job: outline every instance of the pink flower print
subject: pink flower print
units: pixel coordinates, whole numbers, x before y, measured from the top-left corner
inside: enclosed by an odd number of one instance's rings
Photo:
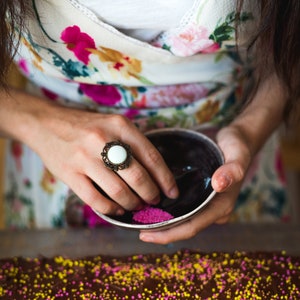
[[[94,40],[87,34],[83,32],[81,32],[80,28],[78,26],[74,25],[75,26],[70,26],[65,29],[61,34],[61,40],[62,40],[67,44],[67,48],[74,53],[77,58],[86,65],[88,64],[89,60],[89,55],[91,54],[90,50],[92,49],[96,49],[96,46]]]
[[[161,128],[165,128],[166,126],[165,122],[161,121],[163,120],[158,120],[155,124],[155,128],[159,128],[157,129]]]
[[[135,109],[130,109],[126,111],[125,115],[128,119],[133,120],[139,113],[139,111]]]
[[[83,217],[87,224],[89,228],[94,228],[100,225],[100,226],[103,225],[110,226],[110,223],[109,223],[97,215],[88,205],[84,205],[83,208]]]
[[[220,45],[218,43],[214,42],[212,45],[206,48],[201,51],[203,53],[213,53],[219,50],[220,49]]]
[[[30,180],[31,179],[25,178],[23,181],[24,186],[27,188],[31,188],[32,184]]]
[[[121,100],[121,96],[119,92],[116,87],[109,85],[99,85],[85,84],[81,83],[80,85],[80,89],[84,94],[90,98],[95,102],[99,104],[110,106],[112,106],[119,102]]]
[[[17,198],[15,198],[13,202],[12,208],[13,212],[18,213],[20,213],[24,207],[23,203]]]
[[[59,96],[55,93],[45,88],[41,88],[42,93],[50,100],[54,100],[53,101],[57,99],[58,97]]]
[[[177,85],[163,86],[153,87],[148,90],[147,97],[143,103],[143,107],[172,107],[192,103],[206,96],[209,90],[207,86],[199,84],[179,84]],[[138,107],[136,101],[134,106]]]
[[[278,174],[280,180],[282,184],[285,184],[286,182],[286,180],[284,168],[282,157],[282,153],[281,153],[280,149],[277,149],[276,155],[275,158],[275,168]]]
[[[25,75],[29,75],[29,70],[27,65],[27,61],[25,59],[21,59],[18,61],[18,65],[20,69]]]
[[[182,56],[188,56],[210,49],[212,53],[217,50],[216,43],[209,39],[209,34],[207,28],[200,26],[195,23],[193,23],[178,35],[173,37],[170,42],[171,42],[171,49],[174,54]]]

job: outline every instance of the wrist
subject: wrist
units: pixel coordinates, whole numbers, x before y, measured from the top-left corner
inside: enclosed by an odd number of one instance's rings
[[[278,78],[274,75],[264,81],[259,88],[252,100],[236,118],[230,125],[233,128],[240,132],[250,149],[251,155],[255,155],[274,131],[279,127],[283,120],[285,106],[286,104],[286,96],[283,88]]]

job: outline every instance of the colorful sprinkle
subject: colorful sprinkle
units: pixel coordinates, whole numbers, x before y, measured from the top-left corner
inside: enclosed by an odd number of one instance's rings
[[[123,257],[96,256],[79,259],[71,259],[60,256],[50,258],[28,259],[19,257],[0,260],[0,299],[43,299],[47,300],[58,299],[108,299],[112,300],[159,299],[163,300],[180,299],[235,299],[239,300],[252,299],[300,299],[300,257],[289,256],[284,253],[248,253],[244,252],[224,253],[201,253],[190,250],[184,250],[171,254],[161,254],[135,255]]]
[[[138,223],[147,224],[152,224],[167,221],[174,218],[172,215],[165,211],[159,208],[156,208],[149,206],[146,207],[133,213],[133,220]]]

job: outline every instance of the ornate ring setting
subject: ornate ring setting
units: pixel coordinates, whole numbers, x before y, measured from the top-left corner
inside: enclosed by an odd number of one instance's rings
[[[106,167],[113,171],[117,171],[122,170],[129,167],[130,162],[132,158],[132,154],[130,146],[117,140],[118,141],[113,141],[106,144],[101,153],[102,159]]]

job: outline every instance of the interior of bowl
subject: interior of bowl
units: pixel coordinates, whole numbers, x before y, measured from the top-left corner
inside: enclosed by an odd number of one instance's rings
[[[223,163],[223,158],[221,152],[214,142],[204,135],[194,131],[189,130],[171,129],[166,129],[162,130],[156,130],[147,134],[148,138],[156,147],[162,155],[169,168],[173,173],[180,191],[180,196],[176,199],[170,199],[161,193],[161,200],[159,204],[155,206],[151,206],[151,211],[148,209],[146,216],[150,216],[148,219],[141,219],[136,217],[137,212],[127,211],[123,216],[104,216],[100,214],[107,221],[123,227],[142,229],[158,228],[179,222],[191,216],[205,206],[215,193],[211,185],[211,178],[216,169]],[[172,216],[164,220],[159,218],[154,222],[150,212]]]

